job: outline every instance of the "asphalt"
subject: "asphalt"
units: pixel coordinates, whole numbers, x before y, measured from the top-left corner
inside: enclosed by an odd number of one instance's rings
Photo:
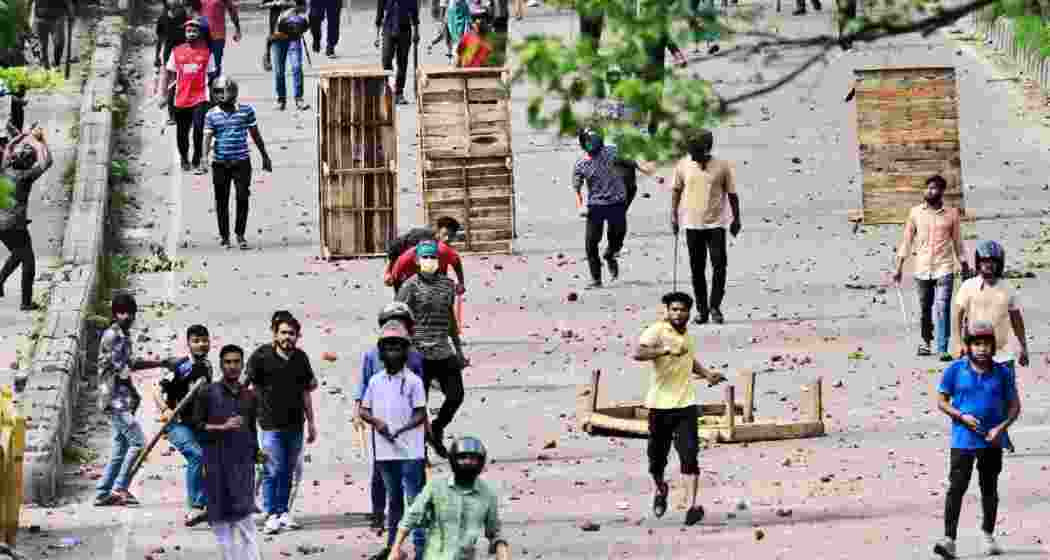
[[[941,529],[949,427],[932,402],[940,363],[914,357],[916,327],[905,323],[886,277],[899,229],[867,226],[854,234],[846,213],[860,204],[854,106],[843,102],[854,68],[873,65],[954,65],[959,71],[965,203],[980,217],[967,236],[999,238],[1006,246],[1009,268],[1026,269],[1021,250],[1039,234],[1050,195],[1043,187],[1048,168],[1046,128],[1030,118],[1024,91],[976,43],[929,37],[907,36],[838,54],[787,87],[742,107],[738,117],[716,130],[716,153],[737,162],[744,230],[730,246],[726,325],[693,327],[701,360],[730,375],[746,367],[758,371],[757,414],[760,418],[799,418],[802,383],[824,378],[827,438],[747,445],[714,445],[702,451],[702,501],[709,515],[699,527],[685,531],[677,507],[661,520],[651,520],[643,441],[587,437],[574,428],[577,396],[595,368],[603,371],[602,402],[641,398],[649,372],[627,358],[634,339],[660,313],[658,297],[674,285],[667,185],[646,178],[631,213],[621,281],[604,290],[587,291],[581,227],[568,183],[576,146],[526,126],[527,85],[514,86],[513,126],[520,238],[513,256],[467,257],[466,350],[475,365],[466,371],[467,400],[448,433],[480,435],[494,459],[486,475],[499,492],[506,530],[516,558],[814,557],[819,558],[926,558]],[[254,104],[276,171],[254,175],[249,252],[219,248],[209,178],[179,173],[171,127],[162,135],[161,114],[138,103],[121,146],[136,179],[126,189],[134,204],[123,214],[124,250],[143,256],[152,244],[188,261],[185,271],[136,275],[131,280],[140,300],[140,352],[185,352],[185,326],[202,321],[212,330],[214,350],[231,341],[249,349],[268,340],[268,318],[274,309],[289,308],[305,322],[303,343],[324,382],[317,400],[321,437],[312,447],[297,515],[304,529],[264,540],[263,557],[303,556],[300,545],[322,547],[311,558],[364,557],[382,545],[365,527],[367,473],[348,426],[360,354],[373,342],[375,314],[388,297],[378,260],[318,261],[315,112],[275,112],[271,78],[259,67],[265,23],[263,12],[245,10],[243,44],[228,46],[226,66],[241,85],[242,100]],[[183,530],[181,459],[163,444],[132,488],[145,505],[132,511],[92,508],[89,489],[102,461],[69,466],[66,497],[58,505],[28,509],[22,523],[40,528],[19,538],[30,554],[47,550],[48,558],[195,558],[219,554],[208,529]],[[1001,480],[1000,537],[1010,558],[1045,557],[1045,459],[1050,450],[1046,390],[1047,304],[1037,296],[1048,282],[1037,269],[1035,279],[1018,280],[1034,364],[1018,373],[1025,409]],[[767,83],[809,55],[801,51],[770,62],[721,59],[697,67],[728,93]],[[415,181],[414,105],[399,108],[401,159],[400,230],[422,221]],[[345,12],[339,62],[376,63],[370,12]],[[545,8],[512,25],[512,34],[574,31],[575,20]],[[829,31],[830,15],[814,13],[802,18],[771,15],[763,21],[789,34]],[[970,558],[978,551],[979,502],[973,493],[965,501],[959,551]],[[106,427],[89,409],[80,435],[106,459]],[[739,500],[750,504],[751,520],[726,516]],[[305,87],[314,92],[317,67],[329,63],[315,54]],[[144,47],[129,64],[145,71],[151,60]],[[681,258],[677,286],[689,286],[687,263]],[[147,402],[142,413],[147,432],[157,429]],[[700,390],[702,401],[717,402],[721,390]],[[913,287],[905,281],[906,304],[914,317]],[[601,525],[597,532],[581,532],[584,520]],[[336,362],[320,361],[325,350],[338,355]],[[145,374],[140,385],[154,383],[157,373]],[[846,284],[872,284],[874,289],[850,289]],[[443,63],[439,52],[420,62]]]

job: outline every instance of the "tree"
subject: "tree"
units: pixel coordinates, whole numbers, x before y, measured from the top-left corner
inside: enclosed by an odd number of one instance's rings
[[[625,156],[664,162],[682,155],[685,136],[695,129],[712,126],[734,113],[735,106],[779,89],[826,59],[830,51],[857,43],[871,43],[896,35],[918,32],[928,35],[981,8],[999,4],[1000,0],[973,0],[950,9],[933,0],[899,0],[890,10],[875,17],[856,13],[856,0],[840,0],[835,8],[840,30],[835,34],[817,34],[806,37],[789,37],[757,29],[759,10],[729,18],[716,12],[690,9],[688,0],[547,0],[560,7],[574,9],[582,16],[604,15],[604,34],[600,48],[585,36],[577,40],[549,33],[533,34],[513,46],[520,63],[513,80],[528,82],[533,88],[527,110],[530,127],[542,129],[554,128],[561,135],[573,137],[582,126],[594,126],[615,139]],[[770,83],[728,99],[721,97],[701,72],[704,63],[724,56],[765,57],[769,60],[791,50],[810,49],[813,54],[793,70]],[[751,42],[690,60],[684,69],[657,67],[646,53],[669,41],[684,46],[714,35],[731,36]],[[587,109],[590,101],[612,95],[649,115],[656,129],[652,135],[628,123],[604,122]],[[623,78],[610,88],[606,77],[612,67],[622,70]]]

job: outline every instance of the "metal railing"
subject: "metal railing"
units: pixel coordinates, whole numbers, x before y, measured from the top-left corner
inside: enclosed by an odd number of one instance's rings
[[[23,495],[23,465],[26,440],[26,419],[19,414],[14,399],[12,386],[1,386],[0,391],[0,545],[4,544],[14,549]]]

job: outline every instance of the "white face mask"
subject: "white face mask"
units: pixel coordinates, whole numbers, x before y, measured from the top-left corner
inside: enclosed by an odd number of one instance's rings
[[[439,264],[437,259],[421,259],[419,265],[420,271],[427,274],[431,274],[435,273],[438,269],[438,264]]]

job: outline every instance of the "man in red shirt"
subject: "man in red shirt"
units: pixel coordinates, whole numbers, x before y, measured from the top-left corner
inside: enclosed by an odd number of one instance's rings
[[[208,28],[209,32],[208,45],[215,60],[215,69],[209,73],[209,82],[222,73],[222,64],[225,45],[226,15],[228,13],[235,29],[233,37],[233,42],[241,42],[241,30],[237,0],[201,0],[201,13],[208,21]]]
[[[455,271],[458,282],[456,289],[457,296],[465,293],[464,274],[461,258],[456,251],[443,240],[438,240],[438,273],[447,275],[450,265]],[[390,275],[390,284],[398,291],[403,283],[419,272],[416,256],[414,248],[403,252],[393,266]]]
[[[207,172],[201,165],[204,119],[209,100],[209,91],[208,82],[209,74],[215,70],[215,59],[201,33],[201,24],[197,18],[187,20],[184,26],[186,42],[176,47],[168,58],[162,84],[158,91],[159,104],[162,108],[168,103],[167,91],[171,78],[175,76],[174,114],[176,122],[177,142],[183,171],[189,171],[192,166],[188,157],[189,131],[192,126],[194,147],[192,165],[198,175]]]

